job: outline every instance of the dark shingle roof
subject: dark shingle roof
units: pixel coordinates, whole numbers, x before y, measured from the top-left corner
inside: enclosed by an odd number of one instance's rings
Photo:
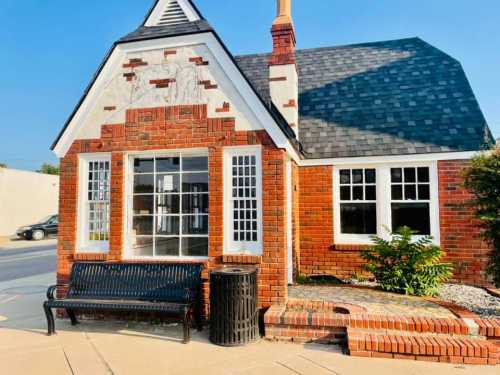
[[[142,26],[133,32],[120,39],[117,43],[133,42],[134,41],[145,40],[182,35],[193,34],[204,32],[214,31],[207,21],[202,19],[202,20],[173,25],[159,26],[154,26],[150,27]]]
[[[297,63],[299,71],[299,82],[300,140],[308,158],[322,158],[393,155],[480,150],[493,139],[460,63],[436,48],[417,38],[297,51]],[[264,100],[269,100],[268,66],[268,53],[235,57],[237,62]]]

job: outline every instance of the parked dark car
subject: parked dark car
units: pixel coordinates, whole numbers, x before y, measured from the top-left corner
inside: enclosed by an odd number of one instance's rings
[[[57,236],[58,230],[58,215],[50,215],[39,222],[39,223],[22,227],[18,229],[16,233],[18,237],[23,238],[28,240],[32,240],[39,241],[45,238],[53,236]]]

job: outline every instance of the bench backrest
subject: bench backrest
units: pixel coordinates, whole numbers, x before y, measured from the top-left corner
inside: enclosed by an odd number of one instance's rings
[[[201,275],[203,265],[195,264],[144,264],[140,263],[128,264],[86,263],[74,263],[70,278],[70,286],[68,292],[68,298],[118,299],[127,300],[155,301],[172,302],[185,302],[195,299],[202,282]],[[191,293],[186,292],[189,288]]]

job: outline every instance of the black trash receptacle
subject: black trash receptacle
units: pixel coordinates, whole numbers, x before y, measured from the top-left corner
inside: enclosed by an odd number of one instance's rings
[[[216,345],[227,346],[240,346],[255,341],[258,337],[257,281],[257,269],[254,267],[225,267],[211,271],[210,280],[210,341]]]

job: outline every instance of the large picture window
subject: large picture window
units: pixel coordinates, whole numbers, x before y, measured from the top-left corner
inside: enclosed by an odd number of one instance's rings
[[[130,246],[133,257],[208,257],[209,203],[209,197],[208,156],[176,155],[174,156],[144,156],[132,158],[132,195],[131,199],[132,211]]]
[[[80,155],[80,194],[81,198],[79,212],[79,251],[92,252],[107,251],[109,248],[110,224],[110,185],[111,173],[110,166],[111,164],[109,155]]]
[[[399,165],[376,165],[334,168],[334,211],[335,221],[334,226],[336,243],[357,244],[371,243],[372,236],[376,235],[387,238],[389,230],[394,232],[404,226],[410,227],[418,235],[431,235],[439,244],[439,222],[437,180],[437,167],[435,162],[421,165],[406,163]]]
[[[252,147],[245,147],[241,148],[226,148],[224,157],[225,167],[225,230],[226,244],[225,253],[241,253],[258,254],[262,252],[261,238],[262,234],[261,213],[261,197],[262,185],[260,148]]]

